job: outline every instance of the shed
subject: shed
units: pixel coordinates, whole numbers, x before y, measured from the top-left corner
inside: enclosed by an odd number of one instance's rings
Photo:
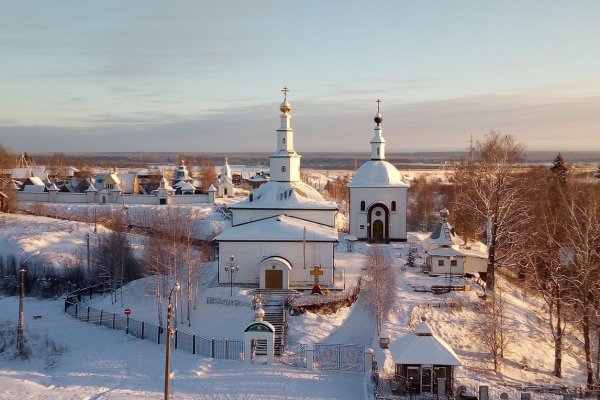
[[[452,387],[454,374],[454,367],[461,365],[461,361],[450,346],[446,342],[432,334],[431,328],[424,321],[417,326],[414,331],[392,342],[389,347],[395,366],[395,373],[394,380],[400,393],[407,394],[414,394],[439,395],[438,390],[442,389],[442,395],[449,395]]]

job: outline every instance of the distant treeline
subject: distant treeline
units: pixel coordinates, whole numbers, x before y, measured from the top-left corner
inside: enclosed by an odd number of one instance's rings
[[[144,167],[154,164],[177,164],[183,159],[206,157],[215,165],[222,165],[226,156],[230,165],[268,165],[268,158],[270,153],[265,152],[251,153],[199,153],[151,152],[98,152],[96,153],[64,153],[65,164],[78,165],[124,167]],[[307,168],[332,169],[343,169],[352,170],[370,158],[370,154],[366,152],[354,153],[328,152],[302,152],[302,167]],[[387,152],[386,159],[402,169],[404,164],[410,167],[414,164],[424,164],[425,168],[429,164],[437,165],[463,158],[467,155],[467,151],[431,152]],[[563,154],[573,164],[597,164],[600,159],[600,152],[588,151],[563,152]],[[524,161],[532,163],[548,163],[556,156],[556,151],[530,151],[525,153]],[[30,154],[37,164],[47,164],[56,154],[44,153]]]

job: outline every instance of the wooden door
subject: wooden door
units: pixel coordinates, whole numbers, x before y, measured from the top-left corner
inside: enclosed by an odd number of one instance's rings
[[[380,242],[384,240],[384,226],[383,221],[379,220],[375,220],[373,223],[373,227],[372,240],[378,242]]]
[[[283,289],[283,270],[265,270],[265,288],[270,289]]]

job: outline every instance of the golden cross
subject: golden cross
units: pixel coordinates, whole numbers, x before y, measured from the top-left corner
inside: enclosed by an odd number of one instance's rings
[[[318,277],[324,274],[322,270],[319,265],[314,265],[310,272],[310,275],[314,276],[315,283],[313,284],[318,285]]]
[[[281,90],[282,92],[283,94],[284,92],[284,101],[287,101],[287,94],[290,90],[286,87],[288,86],[283,86],[285,87]]]

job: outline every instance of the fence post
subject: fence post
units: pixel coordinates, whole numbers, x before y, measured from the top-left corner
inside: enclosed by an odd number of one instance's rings
[[[313,370],[314,366],[314,349],[312,348],[307,348],[306,351],[306,365],[308,370]]]
[[[129,315],[127,315],[126,318],[126,329],[125,333],[128,334],[129,334]]]
[[[211,340],[211,358],[215,358],[215,341],[214,336]]]
[[[229,359],[229,342],[227,338],[225,340],[225,359]]]
[[[78,309],[78,304],[75,304],[75,316],[77,319]]]
[[[175,339],[174,341],[174,345],[175,347],[173,348],[177,349],[178,347],[178,332],[176,329],[174,332]]]
[[[196,337],[194,333],[192,336],[192,354],[196,354]]]
[[[144,321],[142,321],[141,330],[141,338],[143,341],[144,337],[144,323],[145,325]]]
[[[157,344],[160,344],[160,334],[161,336],[162,327],[159,325],[157,329]]]
[[[90,322],[89,321],[90,308],[88,305],[87,309],[87,313],[86,322]]]
[[[112,322],[112,329],[115,329],[115,319],[116,315],[115,313],[111,314],[113,315]]]

